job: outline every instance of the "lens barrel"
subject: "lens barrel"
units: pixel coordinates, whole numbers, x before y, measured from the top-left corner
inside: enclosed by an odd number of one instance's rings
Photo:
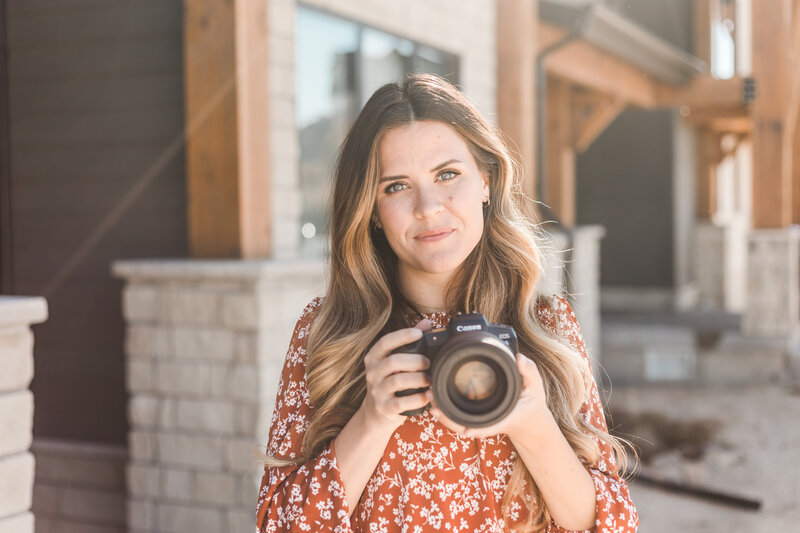
[[[449,339],[431,364],[431,386],[436,404],[445,416],[457,423],[469,427],[485,427],[498,422],[507,416],[516,404],[522,389],[522,381],[518,370],[515,356],[506,344],[493,335],[480,331],[460,334]]]

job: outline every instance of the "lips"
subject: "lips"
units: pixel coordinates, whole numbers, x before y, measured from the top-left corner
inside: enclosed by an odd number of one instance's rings
[[[416,240],[424,242],[434,242],[443,239],[447,237],[455,231],[453,228],[436,228],[438,229],[429,230],[419,234],[415,236]]]

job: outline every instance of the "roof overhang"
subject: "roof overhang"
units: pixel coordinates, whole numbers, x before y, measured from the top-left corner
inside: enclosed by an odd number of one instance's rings
[[[611,10],[596,0],[539,0],[539,19],[548,24],[569,29],[578,34],[577,36],[599,49],[619,58],[659,81],[671,85],[681,86],[688,83],[695,77],[708,71],[706,62],[654,35],[635,23]]]

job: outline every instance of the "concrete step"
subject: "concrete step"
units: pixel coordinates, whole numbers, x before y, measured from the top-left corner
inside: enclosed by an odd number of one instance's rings
[[[600,378],[619,385],[658,382],[682,382],[700,385],[729,386],[786,382],[793,379],[791,349],[784,340],[756,339],[743,337],[730,323],[705,319],[693,325],[676,319],[660,322],[649,317],[633,321],[616,318],[608,319],[604,316],[602,327],[602,353]]]

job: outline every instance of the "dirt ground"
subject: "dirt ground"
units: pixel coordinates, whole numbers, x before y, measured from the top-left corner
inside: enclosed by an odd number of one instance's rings
[[[608,400],[612,412],[651,413],[685,422],[714,420],[718,422],[701,458],[689,459],[676,448],[656,454],[644,468],[648,474],[762,501],[761,510],[749,511],[710,502],[694,497],[667,492],[643,483],[631,482],[632,494],[640,514],[640,531],[644,533],[791,532],[800,532],[800,391],[794,386],[763,385],[758,387],[718,388],[683,386],[649,385],[614,389]]]

